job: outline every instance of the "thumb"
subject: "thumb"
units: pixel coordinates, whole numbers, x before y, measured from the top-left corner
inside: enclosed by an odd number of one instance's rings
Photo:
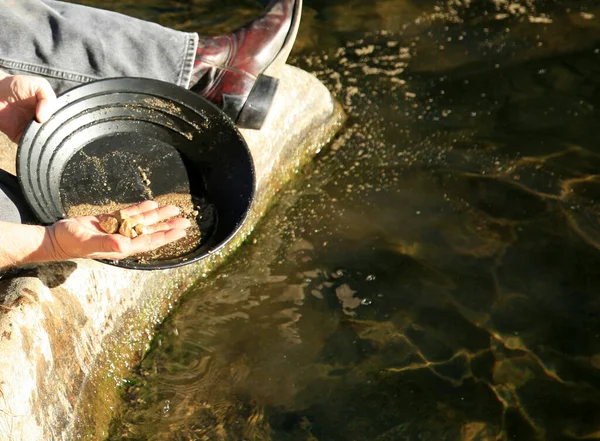
[[[38,122],[43,123],[47,121],[56,109],[56,95],[48,81],[39,77],[35,94],[37,100],[36,111],[36,118]]]

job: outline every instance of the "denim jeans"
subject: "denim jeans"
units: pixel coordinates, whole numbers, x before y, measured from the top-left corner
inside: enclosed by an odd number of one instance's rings
[[[25,74],[43,76],[49,81],[57,93],[61,93],[79,84],[103,78],[127,76],[153,78],[188,88],[198,43],[198,35],[194,33],[185,33],[114,12],[52,0],[0,0],[0,69],[12,74]],[[22,221],[25,208],[23,204],[15,205],[16,198],[13,178],[0,173],[0,220],[13,221]]]
[[[35,223],[35,218],[22,196],[21,190],[16,177],[4,170],[0,169],[0,220],[3,221],[19,223]]]

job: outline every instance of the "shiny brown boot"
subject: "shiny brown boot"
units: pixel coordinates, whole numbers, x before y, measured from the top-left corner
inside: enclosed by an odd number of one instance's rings
[[[200,39],[192,76],[191,89],[219,106],[240,128],[260,129],[265,121],[278,86],[278,81],[276,77],[288,58],[296,37],[301,17],[302,0],[272,0],[261,16],[231,34]]]

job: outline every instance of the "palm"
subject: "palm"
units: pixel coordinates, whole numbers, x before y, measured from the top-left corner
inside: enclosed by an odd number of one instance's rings
[[[90,216],[63,220],[56,223],[54,226],[56,242],[57,246],[66,254],[65,258],[81,257],[100,258],[106,252],[110,253],[115,247],[123,252],[127,250],[130,240],[123,236],[106,234],[97,227],[99,220],[95,217]]]
[[[126,209],[127,214],[136,220],[148,226],[148,234],[141,235],[133,239],[117,234],[107,234],[100,229],[98,216],[86,216],[61,220],[55,223],[52,227],[55,243],[59,257],[63,259],[82,258],[122,259],[130,255],[149,251],[185,236],[185,230],[189,225],[189,220],[181,218],[164,221],[178,213],[178,209],[174,206],[158,207],[157,203],[150,201],[146,201]]]

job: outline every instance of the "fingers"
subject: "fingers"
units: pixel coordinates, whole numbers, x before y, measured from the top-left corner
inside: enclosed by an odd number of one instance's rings
[[[69,237],[64,242],[75,241],[64,246],[69,249],[78,249],[77,255],[71,257],[84,257],[119,260],[129,256],[149,252],[186,236],[186,230],[192,223],[186,218],[172,218],[179,213],[179,208],[172,205],[161,207],[154,201],[146,201],[123,209],[124,214],[138,222],[146,224],[147,232],[134,238],[130,238],[119,234],[106,234],[99,225],[102,216],[85,216],[59,221],[59,225],[70,231]],[[89,233],[90,229],[94,229],[94,233]]]
[[[187,218],[172,218],[180,212],[178,207],[171,205],[160,207],[153,201],[145,201],[122,210],[125,214],[136,221],[145,224],[148,232],[132,239],[118,234],[104,234],[98,237],[108,238],[102,242],[102,252],[95,257],[99,258],[122,259],[131,255],[140,254],[154,250],[186,236],[186,229],[192,224]]]
[[[180,239],[186,236],[186,229],[174,228],[170,228],[147,234],[141,235],[133,239],[128,238],[117,234],[109,234],[97,235],[89,240],[88,247],[97,251],[87,256],[92,258],[111,259],[119,260],[135,254],[140,254],[154,250],[162,246]]]
[[[157,249],[167,244],[180,239],[186,236],[186,229],[192,224],[187,218],[175,218],[163,223],[163,221],[179,214],[179,208],[171,205],[158,208],[156,203],[150,204],[143,202],[127,209],[127,214],[134,212],[140,212],[131,216],[135,221],[143,223],[148,228],[147,233],[130,240],[130,247],[128,250],[128,255],[135,254],[139,254]]]
[[[37,100],[36,111],[36,118],[38,122],[42,123],[46,122],[55,111],[56,99],[56,95],[49,82],[42,78],[37,78],[35,94]]]
[[[177,206],[170,205],[159,207],[159,204],[154,201],[145,201],[126,208],[121,211],[136,222],[149,226],[178,215],[180,210]]]
[[[130,254],[139,254],[157,249],[162,246],[180,239],[186,236],[186,231],[183,229],[169,229],[167,230],[159,231],[149,234],[139,236],[131,240]]]
[[[57,103],[56,95],[48,81],[44,78],[31,75],[12,75],[2,74],[0,78],[0,108],[2,112],[0,124],[0,130],[9,136],[15,142],[19,141],[26,126],[34,118],[41,123],[46,122],[56,109]]]
[[[180,211],[179,208],[172,205],[168,205],[163,207],[157,208],[143,212],[132,217],[132,219],[145,225],[151,225],[164,220],[178,215]]]
[[[137,223],[141,223],[147,227],[149,232],[163,230],[166,228],[164,224],[161,224],[161,228],[156,228],[155,226],[165,220],[176,216],[180,213],[180,209],[176,206],[170,205],[159,207],[155,201],[145,201],[120,210],[128,217],[129,217]],[[94,216],[82,216],[76,217],[80,222],[93,225],[100,232],[106,232],[100,228],[99,222],[105,217],[115,215],[114,214],[102,214]],[[191,224],[183,218],[178,218],[168,222],[169,228],[188,228]]]
[[[184,230],[190,227],[191,223],[188,219],[182,218],[178,218],[167,221],[169,222],[163,222],[152,225],[147,227],[147,234],[151,234],[156,232],[169,230],[170,229],[182,229]]]
[[[136,216],[142,213],[156,209],[160,205],[154,201],[144,201],[139,203],[132,206],[126,208],[122,210],[127,216],[132,217]]]

